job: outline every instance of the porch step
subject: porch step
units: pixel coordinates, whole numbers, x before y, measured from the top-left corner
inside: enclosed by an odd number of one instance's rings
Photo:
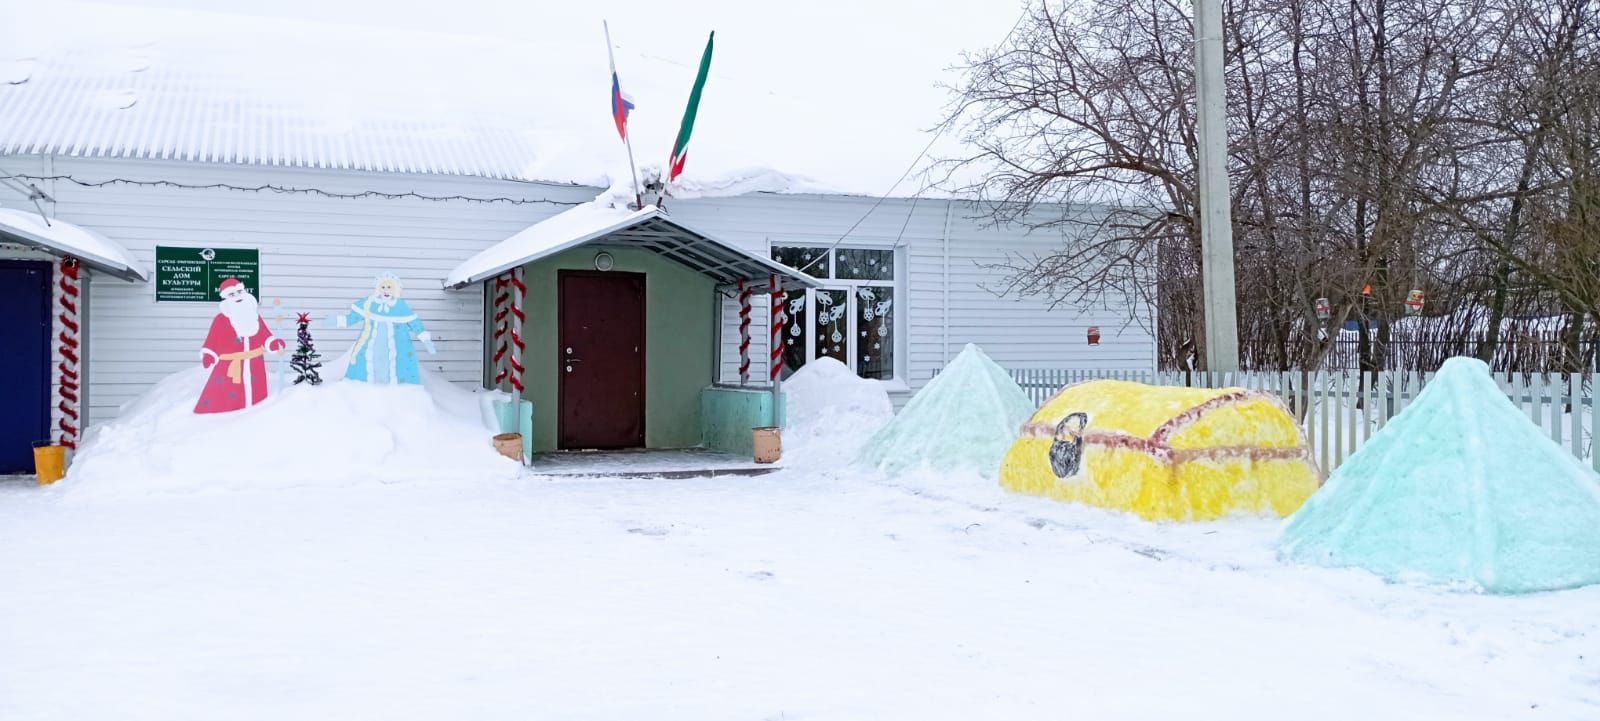
[[[750,458],[703,449],[695,448],[663,450],[652,449],[611,451],[562,451],[535,454],[527,471],[532,475],[574,478],[661,479],[710,478],[730,476],[759,476],[779,470],[782,464],[757,464]]]

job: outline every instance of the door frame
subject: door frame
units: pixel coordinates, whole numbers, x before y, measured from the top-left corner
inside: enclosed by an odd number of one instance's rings
[[[578,269],[558,269],[556,273],[556,289],[555,346],[553,350],[556,357],[555,369],[558,375],[556,387],[556,412],[555,445],[558,451],[580,450],[564,446],[562,428],[565,421],[563,399],[565,388],[563,368],[565,347],[563,305],[565,279],[571,277],[601,277],[612,278],[620,276],[637,277],[642,292],[638,304],[640,315],[638,383],[640,389],[637,412],[639,420],[640,434],[638,449],[646,447],[648,432],[647,406],[646,399],[648,393],[647,372],[649,332],[648,295],[648,274],[643,272],[582,270]]]
[[[40,366],[43,371],[41,382],[42,402],[38,407],[40,426],[43,430],[43,437],[29,439],[30,443],[38,441],[53,441],[52,410],[53,382],[51,356],[55,320],[53,316],[55,307],[54,290],[55,264],[48,260],[38,260],[19,258],[0,258],[0,268],[31,269],[42,271],[44,279],[42,289],[44,294],[42,331],[43,341],[40,353]],[[80,389],[83,385],[80,374]],[[80,309],[82,301],[80,295]]]

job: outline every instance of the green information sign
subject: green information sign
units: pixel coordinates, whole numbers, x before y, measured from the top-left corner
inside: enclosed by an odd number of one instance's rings
[[[226,278],[233,277],[242,282],[254,296],[260,299],[259,278],[259,250],[231,248],[196,248],[156,246],[155,301],[191,301],[200,302],[221,300],[216,287]]]

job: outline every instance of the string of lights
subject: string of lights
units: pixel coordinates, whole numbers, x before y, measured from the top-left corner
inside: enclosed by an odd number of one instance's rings
[[[406,199],[417,199],[431,201],[460,201],[490,204],[499,203],[514,205],[541,204],[559,206],[577,206],[583,203],[572,201],[560,201],[540,198],[478,197],[463,195],[430,195],[408,191],[397,193],[371,190],[347,193],[330,191],[312,187],[285,186],[270,184],[243,186],[224,183],[188,184],[165,180],[141,180],[118,178],[96,181],[83,180],[70,175],[53,175],[43,176],[18,174],[13,177],[34,181],[66,181],[82,187],[93,188],[120,185],[198,190],[225,190],[247,192],[270,192],[288,195],[313,195],[323,197],[343,199],[378,198],[393,200]]]

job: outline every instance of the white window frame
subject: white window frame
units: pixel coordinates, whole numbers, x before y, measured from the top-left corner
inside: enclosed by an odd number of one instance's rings
[[[858,315],[858,288],[885,287],[893,290],[891,341],[892,348],[891,377],[867,379],[898,386],[905,386],[908,346],[906,334],[909,307],[906,272],[905,246],[887,248],[870,245],[841,245],[832,247],[801,241],[769,241],[768,257],[772,257],[772,248],[781,247],[822,248],[827,254],[827,277],[817,277],[823,283],[820,288],[805,290],[806,334],[806,357],[807,363],[819,357],[817,353],[816,295],[818,291],[842,291],[846,293],[847,310],[843,317],[852,327]],[[836,277],[837,252],[848,250],[891,250],[892,280],[841,279]],[[846,335],[846,348],[847,366],[860,378],[858,344],[860,337],[853,327]]]

